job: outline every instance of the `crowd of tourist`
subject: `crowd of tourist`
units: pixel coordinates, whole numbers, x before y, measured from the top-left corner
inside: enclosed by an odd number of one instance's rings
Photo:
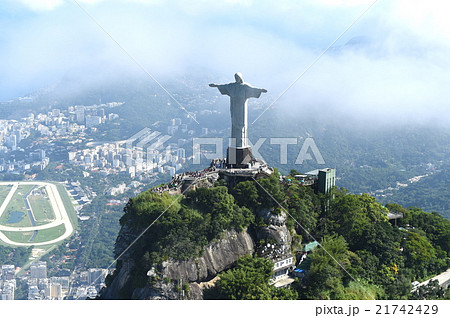
[[[224,159],[215,159],[211,161],[210,168],[208,169],[225,169],[226,167],[226,160]]]
[[[201,171],[189,171],[174,175],[172,179],[168,184],[159,186],[151,189],[151,191],[159,193],[162,193],[166,191],[173,190],[178,190],[181,186],[185,178],[201,178],[206,177],[208,173],[213,172],[217,169],[214,167],[210,167]]]
[[[161,193],[172,190],[177,190],[181,188],[183,181],[187,178],[191,178],[200,179],[206,177],[209,173],[214,172],[220,169],[226,169],[226,159],[215,159],[211,161],[210,166],[206,169],[199,171],[189,171],[180,173],[173,176],[171,181],[167,184],[156,187],[150,190],[154,192]],[[259,166],[258,171],[263,172],[268,166],[264,163]],[[231,173],[235,174],[238,172],[233,171]]]

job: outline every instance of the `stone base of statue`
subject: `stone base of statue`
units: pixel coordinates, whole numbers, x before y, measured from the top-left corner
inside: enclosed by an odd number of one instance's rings
[[[254,160],[254,158],[252,154],[251,147],[228,147],[227,152],[227,167],[232,168],[248,168],[249,164]]]

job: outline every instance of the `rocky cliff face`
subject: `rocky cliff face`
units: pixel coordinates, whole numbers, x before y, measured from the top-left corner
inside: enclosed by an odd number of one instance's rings
[[[267,226],[258,228],[251,233],[246,230],[241,232],[231,231],[224,233],[221,239],[212,242],[205,247],[202,256],[184,261],[165,261],[158,265],[153,265],[147,274],[147,281],[144,287],[140,288],[130,287],[133,277],[133,272],[135,265],[132,252],[125,253],[121,258],[121,266],[117,269],[112,281],[102,295],[102,299],[117,299],[130,297],[130,291],[124,297],[122,289],[131,289],[131,299],[203,299],[202,286],[208,286],[207,282],[213,280],[221,272],[230,268],[239,257],[254,253],[256,243],[260,240],[269,240],[285,245],[289,250],[291,242],[291,236],[285,222],[287,217],[283,214],[276,215],[267,210],[259,212],[259,216],[263,217],[266,222]],[[123,251],[137,236],[130,227],[125,224],[119,234],[116,246],[116,251]]]
[[[224,234],[223,238],[206,246],[201,257],[184,261],[165,261],[156,268],[154,267],[146,274],[150,277],[159,277],[153,285],[134,289],[132,295],[132,299],[202,299],[202,291],[199,284],[210,280],[215,277],[218,273],[230,268],[235,261],[240,257],[244,255],[253,253],[255,244],[253,240],[247,231],[239,232],[231,231]],[[109,299],[120,299],[120,290],[131,280],[134,263],[132,255],[124,255],[121,267],[115,276],[111,284],[104,293],[102,298]],[[189,292],[185,292],[184,298],[178,286],[182,282],[189,284]],[[133,236],[122,232],[118,235],[122,235],[126,241],[133,241]]]
[[[268,226],[260,228],[256,233],[257,240],[265,240],[269,239],[281,244],[285,244],[290,246],[292,239],[290,232],[286,225],[286,215],[283,211],[281,214],[274,214],[269,210],[262,210],[258,212],[258,216],[262,217],[268,225]]]

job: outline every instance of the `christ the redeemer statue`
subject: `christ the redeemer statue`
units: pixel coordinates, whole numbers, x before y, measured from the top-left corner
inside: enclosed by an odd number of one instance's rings
[[[232,127],[231,130],[231,138],[235,143],[234,147],[230,147],[229,150],[228,159],[230,159],[230,149],[235,150],[236,165],[246,165],[250,160],[243,158],[246,157],[251,156],[251,151],[248,145],[248,136],[247,132],[248,120],[248,109],[247,104],[248,98],[259,98],[262,93],[266,93],[267,89],[256,88],[244,82],[242,74],[238,72],[235,75],[236,82],[232,83],[219,85],[215,84],[209,84],[210,87],[217,87],[222,95],[226,95],[230,96],[230,106]]]

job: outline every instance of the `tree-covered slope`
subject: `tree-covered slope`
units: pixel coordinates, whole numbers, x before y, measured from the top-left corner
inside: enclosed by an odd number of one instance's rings
[[[220,242],[224,234],[234,231],[249,233],[255,245],[255,252],[246,258],[237,261],[231,269],[218,274],[220,279],[212,289],[204,289],[203,298],[236,299],[403,299],[415,297],[411,293],[411,281],[424,280],[448,268],[450,264],[450,222],[437,214],[431,214],[418,209],[406,209],[396,204],[383,206],[367,194],[359,195],[348,193],[345,189],[335,190],[328,195],[314,194],[311,188],[300,186],[291,176],[280,181],[275,174],[268,178],[264,178],[257,181],[243,181],[232,187],[226,187],[222,180],[209,188],[200,188],[178,198],[164,194],[159,194],[149,190],[130,200],[121,221],[122,229],[116,244],[116,256],[120,256],[129,243],[146,229],[150,227],[118,262],[118,268],[113,276],[108,278],[109,289],[114,285],[114,279],[121,280],[120,272],[125,264],[135,269],[129,270],[128,284],[121,294],[122,298],[140,295],[152,295],[142,290],[151,290],[163,282],[176,289],[171,277],[185,276],[186,291],[196,283],[200,283],[198,273],[190,276],[189,271],[201,271],[202,254],[215,241]],[[260,236],[261,230],[267,231],[270,227],[262,215],[262,211],[270,211],[272,216],[287,216],[285,223],[290,233],[288,245],[293,256],[302,249],[302,244],[316,240],[322,244],[307,259],[307,274],[305,279],[296,281],[289,291],[275,291],[268,282],[272,274],[269,262],[259,259],[258,247],[278,243]],[[404,213],[404,217],[395,225],[387,220],[388,211]],[[184,270],[178,274],[166,270],[169,263]]]

